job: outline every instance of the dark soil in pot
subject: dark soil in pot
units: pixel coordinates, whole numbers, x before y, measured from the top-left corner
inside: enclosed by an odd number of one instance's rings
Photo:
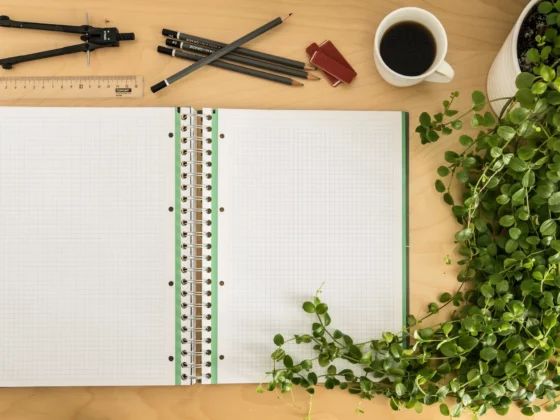
[[[538,4],[536,4],[527,15],[522,23],[517,41],[517,53],[519,66],[523,72],[531,72],[534,64],[527,60],[527,52],[532,48],[539,48],[535,37],[539,35],[543,36],[549,27],[547,20],[553,17],[541,14],[538,10]],[[552,64],[559,54],[552,53],[544,63],[548,65]],[[559,18],[557,22],[560,22],[560,14],[554,12],[552,15]],[[557,52],[560,53],[560,47]]]

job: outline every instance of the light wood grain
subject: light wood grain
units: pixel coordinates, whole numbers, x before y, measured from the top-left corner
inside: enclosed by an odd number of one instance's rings
[[[300,109],[406,110],[410,112],[412,127],[421,111],[435,112],[451,90],[460,90],[459,106],[468,104],[471,90],[485,88],[487,70],[527,0],[297,0],[216,0],[212,2],[185,0],[0,0],[0,12],[16,20],[82,24],[85,10],[89,12],[90,24],[97,26],[115,25],[123,32],[136,32],[137,42],[124,44],[119,48],[97,51],[92,54],[92,66],[87,68],[83,54],[18,65],[12,71],[2,71],[2,75],[79,75],[136,74],[145,76],[145,98],[137,100],[30,100],[2,103],[19,106],[173,106]],[[290,398],[278,399],[271,393],[256,395],[254,385],[141,388],[0,389],[0,419],[5,420],[110,420],[301,419],[306,415],[307,395],[298,391],[294,397],[299,408],[293,408]],[[305,81],[305,88],[292,88],[206,67],[155,96],[148,91],[148,87],[185,66],[185,62],[157,54],[156,46],[164,43],[161,28],[175,29],[226,42],[233,40],[275,17],[289,12],[295,13],[285,24],[251,43],[249,47],[305,61],[305,47],[311,43],[330,39],[337,45],[357,71],[358,76],[350,86],[331,87],[324,81]],[[458,228],[450,212],[433,188],[435,170],[443,160],[443,151],[457,144],[453,139],[445,139],[434,145],[422,146],[412,132],[411,141],[410,225],[411,229],[411,312],[419,315],[439,293],[456,289],[456,267],[443,265],[443,257],[452,247],[452,233]],[[455,68],[456,78],[451,84],[425,84],[405,89],[394,88],[384,83],[376,72],[371,54],[375,28],[384,15],[403,5],[423,7],[437,15],[447,29],[449,40],[448,62]],[[76,42],[76,36],[0,28],[0,57],[69,45]],[[313,420],[351,419],[358,399],[345,393],[320,390],[313,400]],[[389,419],[440,418],[437,406],[428,408],[421,414],[392,412],[384,398],[362,403],[366,418]],[[511,419],[523,418],[513,407]],[[499,417],[490,413],[489,420]]]

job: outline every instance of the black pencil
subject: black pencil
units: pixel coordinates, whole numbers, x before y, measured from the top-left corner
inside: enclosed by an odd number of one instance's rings
[[[238,48],[233,51],[237,54],[253,58],[302,70],[316,70],[316,68],[308,66],[303,62],[298,61],[285,58],[244,48]],[[167,29],[162,29],[162,35],[178,39],[182,41],[215,49],[219,49],[227,45],[227,44],[221,42],[203,38],[188,34]]]
[[[222,58],[230,61],[248,65],[296,77],[312,80],[319,80],[321,79],[305,71],[278,65],[230,53],[222,57]],[[191,51],[200,54],[207,55],[212,53],[216,50],[209,47],[205,47],[200,45],[195,45],[169,38],[166,41],[166,45],[172,47],[181,49],[187,51]]]
[[[152,86],[151,90],[154,94],[191,73],[231,52],[242,45],[283,23],[283,21],[290,17],[291,13],[287,16],[282,18],[279,17],[258,28],[224,47],[207,56],[200,59],[193,64]]]
[[[301,83],[286,77],[240,66],[219,60],[217,60],[208,64],[208,65],[255,77],[287,85],[296,86],[304,86]],[[189,53],[179,50],[172,49],[160,46],[158,46],[157,52],[192,61],[198,61],[205,57],[198,55]]]

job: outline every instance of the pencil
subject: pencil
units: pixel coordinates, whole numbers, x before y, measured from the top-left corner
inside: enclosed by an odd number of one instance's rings
[[[209,63],[209,65],[227,70],[279,83],[294,86],[304,86],[301,83],[286,77],[236,65],[219,60]],[[192,54],[179,50],[172,49],[160,46],[159,45],[157,51],[160,53],[192,61],[197,61],[203,58],[203,56]]]
[[[282,66],[229,53],[222,57],[222,58],[230,61],[248,65],[296,77],[312,80],[319,80],[321,79],[305,71],[297,69]],[[215,49],[198,45],[191,44],[173,39],[168,38],[166,41],[166,45],[172,47],[181,49],[187,51],[191,51],[200,54],[207,55],[213,53]]]
[[[220,58],[244,44],[257,37],[267,32],[277,26],[283,23],[283,21],[290,17],[292,15],[290,14],[284,18],[279,17],[273,20],[222,48],[207,56],[202,58],[191,65],[156,84],[151,87],[151,91],[155,93],[163,89],[202,67]]]
[[[302,70],[316,70],[316,67],[311,67],[302,62],[281,57],[248,49],[244,48],[237,48],[234,52],[240,55],[266,61],[277,64]],[[215,49],[219,49],[227,45],[227,44],[221,42],[203,38],[188,34],[167,29],[162,29],[162,35],[178,39],[185,42]]]

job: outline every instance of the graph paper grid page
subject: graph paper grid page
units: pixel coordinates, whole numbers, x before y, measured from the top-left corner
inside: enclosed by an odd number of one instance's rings
[[[174,289],[167,284],[174,276],[174,215],[168,210],[174,201],[174,134],[175,109],[169,108],[0,108],[0,386],[174,385],[174,364],[167,359],[174,353]]]
[[[218,354],[224,356],[217,369],[219,383],[262,382],[265,372],[272,369],[273,336],[280,332],[286,339],[296,334],[310,334],[315,315],[305,313],[301,308],[304,301],[311,300],[316,290],[324,283],[321,297],[329,306],[333,329],[339,328],[359,342],[379,336],[385,331],[400,332],[406,312],[406,152],[403,146],[404,115],[400,112],[286,111],[228,110],[219,110],[218,197],[219,205],[224,211],[219,213],[218,268],[217,278],[224,282],[218,292]],[[286,347],[296,362],[313,355],[312,344]]]

